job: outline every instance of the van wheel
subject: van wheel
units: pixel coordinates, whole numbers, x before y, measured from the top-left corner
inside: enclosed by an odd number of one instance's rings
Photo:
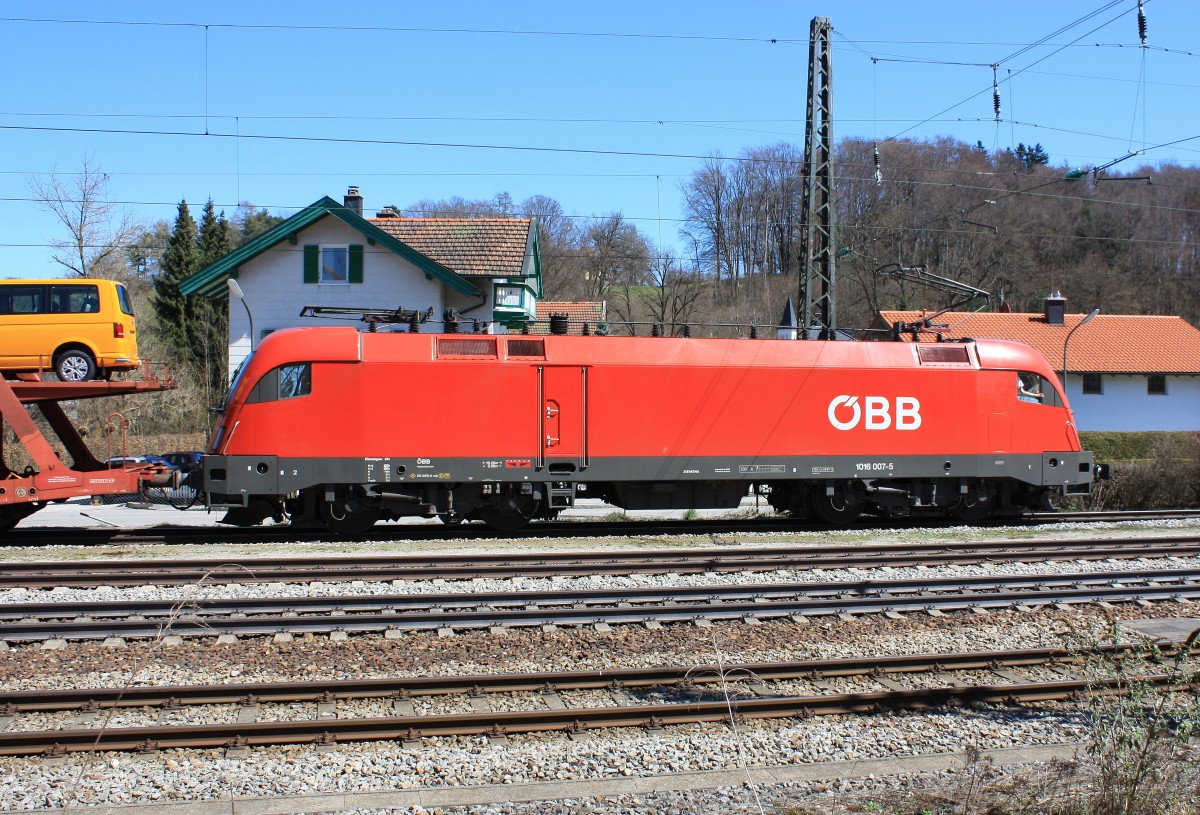
[[[88,352],[75,349],[62,352],[55,360],[55,372],[60,380],[66,382],[84,382],[93,379],[96,373],[96,362]]]

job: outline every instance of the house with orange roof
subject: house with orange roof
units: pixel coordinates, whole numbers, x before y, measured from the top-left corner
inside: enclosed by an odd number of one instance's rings
[[[948,341],[971,337],[1007,339],[1026,343],[1040,351],[1065,380],[1065,390],[1080,430],[1113,431],[1167,431],[1200,430],[1200,331],[1178,316],[1118,315],[1066,313],[1066,298],[1051,294],[1042,313],[946,312],[930,319],[924,311],[881,311],[876,328],[903,327],[905,334],[915,325],[926,340],[932,331]]]
[[[551,321],[556,315],[566,318],[566,333],[575,334],[596,333],[598,326],[607,322],[607,310],[605,301],[554,301],[542,300],[537,303],[538,321],[530,324],[529,331],[533,334],[551,334]]]
[[[529,218],[408,218],[389,207],[373,218],[363,217],[363,196],[352,186],[341,204],[326,196],[181,282],[180,292],[229,301],[229,371],[233,371],[262,337],[280,328],[321,324],[324,318],[363,320],[362,312],[391,312],[391,316],[432,322],[431,330],[442,330],[444,322],[453,321],[464,330],[502,332],[535,319],[542,290],[537,222]]]

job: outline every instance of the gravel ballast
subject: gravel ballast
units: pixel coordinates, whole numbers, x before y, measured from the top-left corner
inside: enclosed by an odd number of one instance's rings
[[[995,706],[793,720],[750,720],[734,729],[722,724],[677,726],[658,731],[607,728],[573,741],[564,734],[530,734],[496,742],[483,738],[430,739],[418,746],[388,743],[256,748],[239,757],[216,750],[174,750],[146,756],[123,754],[70,755],[60,760],[0,758],[0,810],[223,801],[339,793],[470,789],[495,790],[495,803],[432,807],[445,815],[514,815],[528,813],[781,812],[800,801],[815,812],[835,810],[845,795],[933,795],[956,781],[942,770],[840,780],[804,781],[748,786],[718,774],[724,786],[650,793],[636,783],[648,777],[670,791],[672,773],[738,773],[744,768],[794,768],[822,762],[865,762],[896,757],[949,756],[971,746],[983,749],[1033,748],[1047,750],[1085,737],[1087,720],[1071,703],[1011,708]],[[642,666],[767,661],[1061,646],[1066,640],[1096,641],[1116,618],[1195,616],[1194,607],[1167,603],[1151,607],[1081,608],[853,619],[815,618],[807,622],[717,623],[708,629],[676,624],[655,631],[627,625],[604,632],[589,628],[462,633],[449,639],[427,634],[356,636],[340,641],[309,635],[284,644],[260,637],[220,646],[210,637],[173,646],[131,640],[123,649],[76,642],[57,652],[20,644],[0,652],[0,678],[5,689],[317,680],[414,675],[610,669]],[[583,588],[829,581],[941,576],[1130,571],[1200,565],[1200,558],[960,566],[923,569],[846,570],[457,582],[257,584],[172,588],[0,591],[0,602],[172,599],[182,596],[257,597],[513,590],[560,592]],[[503,787],[570,782],[618,782],[627,779],[629,791],[504,804]],[[237,716],[233,705],[171,712],[162,722]],[[264,706],[259,718],[319,716],[316,705]],[[116,712],[109,726],[156,722],[159,710]],[[420,812],[421,807],[396,800],[395,809],[360,807],[354,812]],[[1159,522],[1152,527],[1173,534],[1200,527],[1197,523]],[[48,547],[19,555],[33,560],[74,555]],[[72,726],[68,714],[46,714],[40,726]],[[837,533],[876,543],[898,535],[854,533]],[[38,717],[20,715],[8,726],[29,730]],[[568,698],[569,705],[605,703],[604,696]],[[1045,537],[1065,537],[1063,526],[1038,532]],[[1149,525],[1125,525],[1130,534],[1145,534]],[[259,556],[296,550],[273,545]],[[661,548],[662,540],[639,542],[647,548]],[[979,529],[956,533],[977,540]]]

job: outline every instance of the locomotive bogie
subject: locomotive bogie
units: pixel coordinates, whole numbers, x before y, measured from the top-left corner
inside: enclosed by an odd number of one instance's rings
[[[867,512],[885,516],[941,514],[971,523],[995,513],[1044,505],[1052,494],[1088,492],[1093,476],[1092,454],[1080,449],[1069,410],[1046,360],[1025,345],[986,340],[949,344],[756,341],[553,336],[547,337],[367,334],[338,328],[280,330],[262,342],[235,384],[202,471],[211,504],[231,507],[230,520],[239,523],[283,514],[349,533],[383,520],[410,516],[437,517],[451,524],[474,518],[506,530],[555,515],[586,494],[628,509],[734,508],[752,491],[765,494],[774,509],[842,525]],[[1042,391],[1036,402],[1021,397],[1021,383],[1037,381]]]

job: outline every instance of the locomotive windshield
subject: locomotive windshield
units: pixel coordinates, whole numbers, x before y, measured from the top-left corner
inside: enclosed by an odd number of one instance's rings
[[[227,410],[246,370],[250,361],[253,357],[253,352],[242,359],[231,378],[230,386],[225,398],[221,405],[214,412],[223,412]]]

